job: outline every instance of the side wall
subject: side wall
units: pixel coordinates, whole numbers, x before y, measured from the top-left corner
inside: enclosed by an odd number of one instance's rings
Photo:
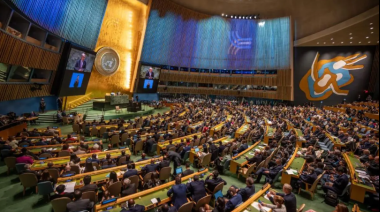
[[[51,110],[57,110],[58,107],[56,102],[57,98],[58,97],[52,96],[45,96],[47,97],[38,97],[23,99],[8,101],[1,101],[0,104],[0,114],[6,114],[10,112],[14,112],[18,115],[20,115],[24,113],[31,113],[29,112],[34,111],[38,112],[39,110],[39,104],[41,100],[41,98],[45,98],[44,99],[46,103],[46,111]]]

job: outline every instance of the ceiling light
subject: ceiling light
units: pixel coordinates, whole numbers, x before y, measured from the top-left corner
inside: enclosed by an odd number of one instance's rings
[[[222,15],[224,18],[224,13]]]
[[[375,28],[373,27],[369,28],[372,30]]]
[[[334,38],[331,38],[331,40],[334,40]]]
[[[374,34],[374,32],[371,32],[371,34]]]
[[[233,18],[233,16],[230,17]]]
[[[353,42],[350,42],[351,45]]]
[[[359,44],[363,43],[361,42],[360,40]]]
[[[371,41],[370,41],[367,43],[371,43]]]
[[[237,18],[237,16],[234,17]]]
[[[373,25],[373,23],[370,23],[370,25]]]
[[[350,35],[354,34],[352,33],[348,34]]]
[[[340,42],[343,44],[345,42]]]
[[[318,45],[321,43],[317,42]]]
[[[332,44],[335,44],[335,42],[332,42]]]
[[[369,39],[369,37],[366,37],[366,39]]]
[[[323,43],[326,44],[326,42]]]
[[[354,37],[349,38],[352,40],[353,38]]]

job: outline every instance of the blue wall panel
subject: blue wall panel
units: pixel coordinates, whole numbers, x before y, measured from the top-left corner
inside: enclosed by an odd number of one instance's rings
[[[0,114],[6,114],[10,112],[14,112],[18,115],[20,115],[24,113],[29,113],[33,111],[38,112],[39,110],[39,104],[41,100],[41,98],[45,98],[44,99],[46,103],[46,111],[53,110],[57,110],[58,108],[57,102],[57,97],[53,96],[46,96],[48,97],[39,97],[24,99],[10,101],[6,101],[0,102]]]
[[[229,19],[218,16],[209,16],[192,11],[165,0],[154,0],[152,6],[142,52],[141,61],[149,63],[176,66],[195,68],[226,69],[255,70],[290,69],[290,17],[266,20]]]
[[[93,49],[95,48],[102,23],[108,0],[11,0],[21,11],[34,21],[46,29],[68,40],[87,47]]]

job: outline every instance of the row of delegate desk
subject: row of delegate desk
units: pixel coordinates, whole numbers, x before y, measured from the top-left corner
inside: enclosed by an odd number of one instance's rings
[[[202,135],[201,133],[198,133],[190,135],[187,136],[174,139],[172,139],[172,144],[175,145],[180,144],[182,140],[186,141],[187,140],[193,140],[194,138],[194,136],[198,136],[198,137]],[[162,142],[158,143],[157,148],[157,155],[160,155],[162,150],[166,149],[166,148],[170,143],[170,141],[164,141],[166,142]]]
[[[35,160],[31,167],[32,170],[43,170],[48,168],[48,163],[53,163],[53,167],[59,168],[62,167],[66,166],[70,161],[70,156],[66,156],[68,157],[62,157],[52,158],[41,160]],[[127,155],[131,155],[130,149],[126,148],[127,149],[122,149],[106,151],[102,152],[96,153],[98,159],[100,160],[105,159],[107,154],[110,154],[113,159],[118,157],[121,156],[122,151],[125,151],[126,156]],[[81,164],[85,164],[87,158],[91,158],[94,153],[88,153],[90,154],[85,154],[77,155],[81,160]]]
[[[348,165],[349,170],[352,184],[351,185],[350,199],[364,204],[365,193],[368,192],[372,193],[376,193],[376,189],[372,184],[368,183],[364,183],[362,179],[359,179],[359,175],[356,169],[362,169],[363,171],[363,166],[358,158],[353,155],[349,153],[343,153],[344,158]],[[289,169],[294,170],[294,174],[289,174],[285,172],[282,173],[282,184],[291,182],[291,178],[299,179],[300,174],[303,172],[306,161],[302,157],[295,158],[295,155],[293,155],[290,164],[284,169],[287,170]],[[330,133],[326,133],[326,136],[334,143],[334,147],[343,148],[347,146],[338,138],[336,136],[332,136]],[[310,122],[306,122],[309,124],[314,127],[314,125]],[[298,148],[295,153],[297,155]]]
[[[127,167],[127,165],[122,165],[120,166],[115,166],[117,167],[103,169],[91,172],[75,175],[71,177],[62,178],[58,178],[57,183],[57,185],[63,184],[67,185],[73,183],[75,183],[75,189],[78,189],[84,186],[83,179],[86,176],[91,175],[91,183],[94,184],[100,184],[105,183],[109,178],[109,174],[114,171],[117,175],[119,179],[122,179],[124,174]],[[151,160],[150,159],[139,162],[134,162],[135,168],[139,174],[142,174],[142,168],[146,166],[147,165],[151,164]],[[161,161],[162,157],[160,158],[152,158],[158,163]]]
[[[171,201],[171,198],[167,196],[167,193],[176,182],[172,181],[171,182],[164,184],[154,188],[139,192],[135,194],[117,199],[116,201],[108,204],[102,205],[100,204],[96,205],[95,210],[97,212],[107,211],[112,212],[120,212],[122,209],[124,204],[129,200],[134,198],[135,204],[144,206],[146,210],[150,210],[158,207]],[[208,168],[204,170],[199,172],[182,178],[182,184],[187,184],[190,178],[193,179],[195,175],[203,175],[208,173]],[[154,199],[159,199],[161,200],[158,204],[153,204],[151,200]]]

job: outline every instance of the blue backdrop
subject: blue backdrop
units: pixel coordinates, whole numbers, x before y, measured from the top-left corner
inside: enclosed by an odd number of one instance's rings
[[[197,68],[255,70],[286,69],[290,68],[290,18],[283,18],[257,21],[255,20],[232,19],[215,16],[201,19],[197,18],[190,18],[188,13],[186,18],[172,10],[161,12],[159,3],[153,2],[143,48],[141,61],[149,63],[176,66]],[[197,17],[194,11],[194,17]]]
[[[34,21],[46,29],[66,39],[89,48],[94,49],[96,44],[102,23],[108,0],[11,0],[21,11]]]

